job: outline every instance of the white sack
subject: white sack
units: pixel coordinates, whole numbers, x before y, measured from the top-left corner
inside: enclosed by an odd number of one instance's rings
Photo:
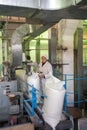
[[[47,81],[46,82],[45,89],[45,93],[47,96],[48,97],[44,99],[44,104],[42,109],[43,111],[43,117],[46,122],[55,130],[55,126],[58,124],[61,119],[63,104],[64,100],[65,90],[63,86],[64,84],[64,82],[59,80],[60,79],[58,79],[54,77],[53,77]]]
[[[32,97],[32,93],[30,93],[30,90],[32,90],[32,86],[31,88],[32,84],[33,86],[34,87],[38,90],[40,90],[40,80],[38,76],[38,73],[34,73],[30,76],[28,76],[27,82],[29,85],[28,84],[29,97],[31,98]],[[40,94],[37,90],[36,92],[37,96],[37,99],[39,102],[40,98]],[[30,85],[31,85],[31,86],[30,87]]]

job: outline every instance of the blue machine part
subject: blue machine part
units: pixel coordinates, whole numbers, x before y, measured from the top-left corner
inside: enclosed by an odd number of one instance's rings
[[[42,113],[43,113],[42,110],[39,108],[39,106],[37,105],[37,97],[36,95],[38,91],[38,93],[40,93],[39,90],[38,90],[33,85],[32,86],[30,85],[33,88],[30,90],[30,92],[32,94],[32,98],[31,99],[26,99],[26,100],[24,100],[24,106],[27,112],[30,116],[34,116],[35,115],[35,110],[36,108]],[[41,97],[48,97],[45,95],[44,94],[42,95],[40,94],[41,95]],[[31,102],[32,105],[30,107],[29,102]],[[28,84],[29,85],[29,84]]]
[[[34,116],[34,111],[36,107],[37,109],[37,103],[36,90],[34,87],[35,86],[32,86],[32,90],[30,91],[32,94],[32,98],[30,99],[24,100],[24,102],[26,105],[27,106],[28,106],[28,102],[31,102],[32,104],[32,109],[30,109],[30,106],[29,109],[31,110],[28,111],[27,109],[28,114],[31,114],[29,115]]]
[[[66,74],[62,75],[64,76],[65,82],[64,88],[67,90],[67,86],[68,82],[74,80],[72,81],[77,81],[77,91],[74,92],[66,91],[64,102],[64,110],[66,113],[67,107],[68,105],[73,104],[71,105],[78,104],[78,108],[80,108],[81,104],[81,103],[86,102],[87,102],[87,100],[84,96],[84,95],[81,94],[81,83],[80,85],[81,80],[87,80],[87,77],[81,77],[78,75]],[[69,95],[77,95],[77,100],[72,102],[69,101],[68,98]]]

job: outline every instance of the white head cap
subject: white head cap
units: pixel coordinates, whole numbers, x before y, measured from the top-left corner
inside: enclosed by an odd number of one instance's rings
[[[43,54],[42,57],[46,57],[44,58],[48,59],[47,55],[45,54]]]

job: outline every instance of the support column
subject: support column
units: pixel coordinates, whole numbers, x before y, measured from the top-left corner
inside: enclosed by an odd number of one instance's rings
[[[67,20],[66,22],[66,26],[63,36],[63,41],[62,45],[67,47],[67,51],[63,51],[63,63],[64,63],[68,64],[67,63],[70,65],[64,65],[63,68],[63,74],[65,74],[69,75],[68,78],[69,79],[73,79],[69,81],[68,79],[67,83],[67,91],[72,93],[73,94],[69,94],[68,99],[69,102],[71,102],[73,103],[68,105],[71,106],[75,105],[73,104],[74,100],[74,34],[77,28],[78,26],[79,28],[79,24],[81,27],[81,21],[77,20]]]

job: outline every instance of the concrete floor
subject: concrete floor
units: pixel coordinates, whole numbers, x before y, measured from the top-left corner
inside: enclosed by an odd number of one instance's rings
[[[72,114],[72,116],[74,120],[74,130],[78,130],[78,118],[79,120],[82,116],[82,110],[75,107],[68,107],[67,110],[67,114],[68,112],[71,116]],[[39,128],[33,130],[50,130],[52,129],[48,127],[50,126],[45,125],[47,126],[43,128],[43,126],[42,126]],[[87,113],[83,113],[86,115],[83,115],[87,117]],[[0,128],[1,128],[1,127],[0,126]]]

